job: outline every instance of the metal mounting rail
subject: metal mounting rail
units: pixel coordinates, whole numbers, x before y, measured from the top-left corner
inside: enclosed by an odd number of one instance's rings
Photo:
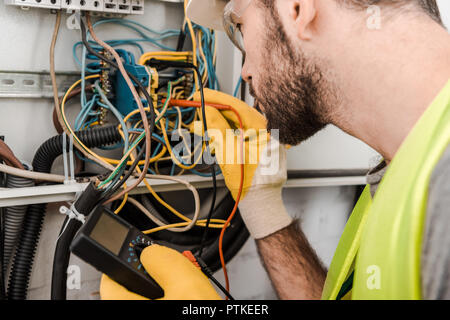
[[[32,72],[10,71],[0,71],[0,98],[53,98],[53,92],[51,79],[49,72]],[[80,74],[73,72],[74,73],[69,72],[65,73],[57,73],[56,76],[57,83],[59,90],[59,94],[61,97],[74,82],[80,79]]]
[[[88,183],[74,183],[66,185],[62,184],[56,185],[31,187],[29,188],[5,189],[0,189],[0,207],[3,207],[41,203],[51,203],[56,202],[71,201],[75,199],[77,194],[85,189]],[[340,177],[298,178],[288,179],[285,188],[320,187],[331,186],[341,186],[362,185],[366,184],[366,178],[363,176],[342,176]],[[150,179],[148,180],[155,192],[161,192],[187,190],[185,185],[171,181]],[[212,187],[211,179],[201,177],[194,175],[187,175],[180,178],[187,180],[197,189],[208,188]],[[149,192],[142,182],[137,188],[133,190],[130,194],[141,194]],[[225,184],[222,175],[217,178],[217,185],[224,188]]]
[[[53,99],[53,91],[51,79],[49,72],[33,72],[11,71],[0,71],[0,98],[46,98]],[[60,72],[56,74],[56,79],[59,92],[59,96],[63,96],[64,94],[74,82],[80,79],[81,75],[77,72]],[[169,73],[164,73],[160,75],[160,79],[170,79],[174,76]]]

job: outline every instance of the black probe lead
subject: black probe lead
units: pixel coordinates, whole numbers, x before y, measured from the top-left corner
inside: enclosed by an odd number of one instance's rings
[[[198,264],[203,272],[219,289],[227,296],[229,300],[235,300],[227,290],[222,286],[218,280],[214,277],[212,272],[206,264],[201,258],[200,256],[196,255],[194,256],[197,261]]]
[[[169,67],[182,68],[186,68],[193,69],[196,73],[199,80],[199,86],[201,99],[201,103],[202,121],[204,129],[204,133],[206,144],[206,151],[209,155],[210,153],[209,139],[207,131],[206,113],[204,93],[204,87],[202,82],[200,73],[198,67],[191,63],[178,61],[168,61],[160,60],[152,58],[145,63],[153,67],[164,69]],[[215,165],[213,163],[212,168],[213,196],[212,202],[210,210],[208,214],[207,221],[202,238],[199,249],[199,256],[201,256],[203,249],[205,245],[206,238],[209,228],[210,221],[212,217],[215,208],[217,184],[216,179]]]
[[[217,187],[216,178],[215,165],[212,165],[211,168],[213,184],[213,196],[211,205],[210,210],[208,214],[205,228],[202,237],[198,251],[198,256],[201,257],[205,246],[210,223],[215,208],[215,204],[217,195]]]

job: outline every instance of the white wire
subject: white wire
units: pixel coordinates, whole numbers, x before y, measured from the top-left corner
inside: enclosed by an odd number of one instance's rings
[[[184,232],[188,231],[194,227],[198,220],[200,212],[200,199],[199,194],[196,188],[192,184],[187,181],[173,176],[159,175],[146,175],[146,179],[166,180],[170,180],[184,185],[193,193],[194,198],[195,208],[194,215],[192,220],[189,224],[184,227],[180,228],[172,228],[166,229],[174,232]],[[154,222],[159,226],[164,226],[167,225],[153,215],[143,206],[137,201],[135,199],[129,198],[128,201],[129,201],[145,214]]]
[[[12,167],[9,166],[4,164],[0,164],[0,172],[2,172],[13,175],[17,176],[34,180],[48,181],[53,182],[64,183],[65,179],[65,176],[52,174],[43,173],[31,171],[24,170]]]

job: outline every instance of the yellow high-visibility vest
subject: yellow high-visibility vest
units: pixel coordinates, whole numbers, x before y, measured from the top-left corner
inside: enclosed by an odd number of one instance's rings
[[[421,299],[421,256],[430,178],[435,167],[450,143],[450,80],[422,116],[403,143],[392,161],[372,200],[369,185],[365,188],[345,228],[330,266],[321,299],[336,299],[344,285],[353,274],[353,288],[344,298],[359,299]]]

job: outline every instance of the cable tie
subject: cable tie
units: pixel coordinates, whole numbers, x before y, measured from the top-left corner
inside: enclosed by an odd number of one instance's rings
[[[76,182],[75,177],[75,166],[73,148],[74,145],[73,134],[69,135],[69,159],[70,177],[70,183],[74,183]]]
[[[67,136],[65,132],[64,131],[62,135],[63,143],[63,162],[65,181],[64,179],[64,184],[71,184],[76,182],[75,177],[74,169],[75,165],[74,166],[73,145],[73,135],[69,135],[69,150],[67,150]],[[69,153],[69,157],[68,158],[67,153]]]
[[[73,203],[70,208],[70,209],[64,206],[61,206],[59,210],[60,213],[68,216],[70,221],[70,219],[74,219],[84,224],[86,219],[85,215],[82,214],[77,211]]]
[[[65,132],[63,132],[62,137],[62,145],[63,161],[64,175],[65,179],[64,180],[64,184],[68,184],[69,180],[68,164],[67,159],[67,136]]]

